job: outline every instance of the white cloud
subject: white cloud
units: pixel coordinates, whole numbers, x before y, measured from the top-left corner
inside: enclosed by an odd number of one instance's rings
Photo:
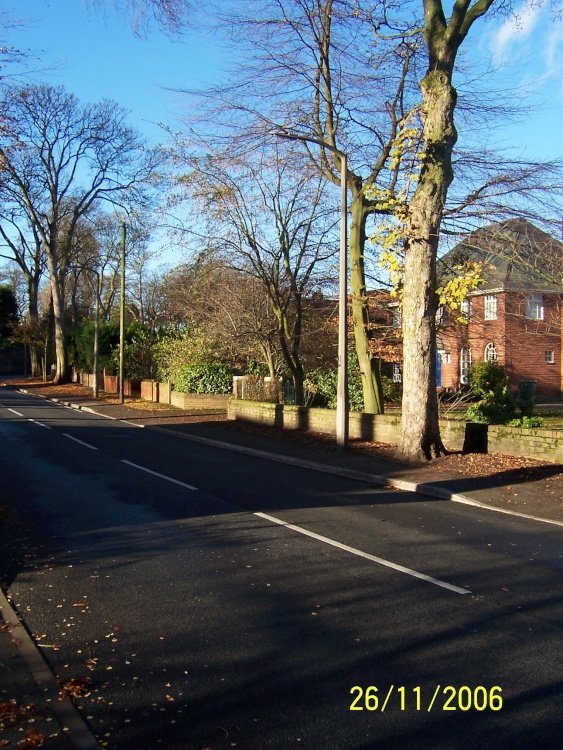
[[[543,51],[543,56],[546,62],[548,75],[561,71],[562,58],[561,49],[563,46],[563,23],[557,22],[553,24],[547,37]]]
[[[491,39],[490,48],[494,58],[498,61],[504,59],[513,44],[521,44],[531,37],[539,21],[542,11],[542,7],[532,0],[528,0],[521,6],[515,10],[514,15],[504,21],[498,30],[493,34]]]

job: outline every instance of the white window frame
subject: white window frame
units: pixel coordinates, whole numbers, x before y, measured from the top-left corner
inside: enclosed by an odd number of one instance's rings
[[[392,378],[394,383],[401,383],[402,381],[402,376],[401,367],[400,363],[393,363],[393,367]]]
[[[402,329],[402,308],[398,306],[392,309],[392,329]]]
[[[491,294],[484,296],[484,320],[497,320],[497,295]]]
[[[472,360],[472,355],[470,347],[462,347],[460,353],[460,380],[461,384],[467,385],[469,381],[468,373],[471,366]]]
[[[436,325],[449,325],[449,312],[447,307],[443,305],[440,305],[437,310],[436,315]]]
[[[498,359],[498,355],[496,347],[493,342],[489,342],[486,346],[484,352],[484,360],[489,361],[496,362]]]
[[[555,364],[555,351],[553,350],[545,350],[545,363],[548,364]]]
[[[472,305],[472,300],[469,298],[465,298],[461,303],[460,310],[462,317],[469,322],[471,321]]]
[[[544,320],[544,303],[543,294],[539,294],[535,293],[530,295],[526,299],[526,304],[525,315],[526,319],[537,320]]]

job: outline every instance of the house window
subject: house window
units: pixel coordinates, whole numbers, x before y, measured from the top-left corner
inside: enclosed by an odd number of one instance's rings
[[[400,383],[402,379],[401,372],[401,368],[400,363],[393,363],[393,371],[392,378],[394,383]]]
[[[400,329],[402,326],[402,312],[401,308],[397,307],[392,310],[392,325],[393,329]]]
[[[497,295],[485,295],[484,306],[484,320],[497,320]]]
[[[545,363],[548,364],[554,364],[555,362],[555,354],[554,350],[546,350],[545,353]]]
[[[484,353],[484,361],[490,361],[497,362],[497,351],[495,345],[491,342],[486,345]]]
[[[447,308],[441,304],[438,308],[436,315],[436,325],[448,325],[449,321],[449,316]]]
[[[471,318],[471,299],[467,298],[461,302],[461,306],[460,308],[461,314],[465,321],[470,322]]]
[[[471,349],[468,347],[462,347],[460,354],[460,380],[461,384],[468,384],[469,380],[468,376],[472,358],[471,353]]]
[[[543,294],[531,294],[526,300],[526,307],[525,316],[527,319],[542,320],[544,319]]]

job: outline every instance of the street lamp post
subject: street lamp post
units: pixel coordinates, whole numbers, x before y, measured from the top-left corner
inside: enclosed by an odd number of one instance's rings
[[[93,363],[93,395],[94,399],[99,399],[99,307],[102,282],[101,284],[102,274],[101,270],[96,270],[96,287],[95,310],[94,342]]]
[[[120,327],[119,360],[119,404],[124,404],[124,366],[125,322],[125,254],[126,232],[126,226],[124,222],[122,225],[121,246],[120,284]]]
[[[280,130],[273,133],[277,138],[313,143],[327,149],[338,156],[340,160],[341,192],[340,243],[339,272],[339,292],[338,353],[337,404],[336,413],[336,429],[337,449],[341,451],[347,449],[348,439],[348,373],[347,350],[347,155],[334,146],[314,137],[300,135],[290,131]]]

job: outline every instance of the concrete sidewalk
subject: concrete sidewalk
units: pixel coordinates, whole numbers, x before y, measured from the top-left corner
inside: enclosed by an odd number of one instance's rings
[[[70,400],[55,398],[50,400],[69,406],[127,422],[137,427],[170,433],[181,438],[288,463],[299,465],[379,485],[392,486],[405,491],[417,492],[431,497],[478,506],[502,513],[563,527],[563,510],[560,496],[563,492],[562,466],[545,463],[533,478],[533,472],[498,471],[487,475],[468,475],[440,470],[434,464],[415,466],[405,464],[365,449],[363,444],[351,441],[349,451],[336,452],[334,437],[253,425],[243,422],[225,421],[224,416],[213,413],[190,412],[172,407],[148,408],[146,402],[141,410],[134,406],[93,400],[86,394],[83,398]],[[551,484],[556,478],[560,483],[553,489]]]
[[[2,591],[0,592],[0,747],[15,748],[41,747],[45,750],[98,750],[99,745],[68,697],[64,696],[50,668]]]

